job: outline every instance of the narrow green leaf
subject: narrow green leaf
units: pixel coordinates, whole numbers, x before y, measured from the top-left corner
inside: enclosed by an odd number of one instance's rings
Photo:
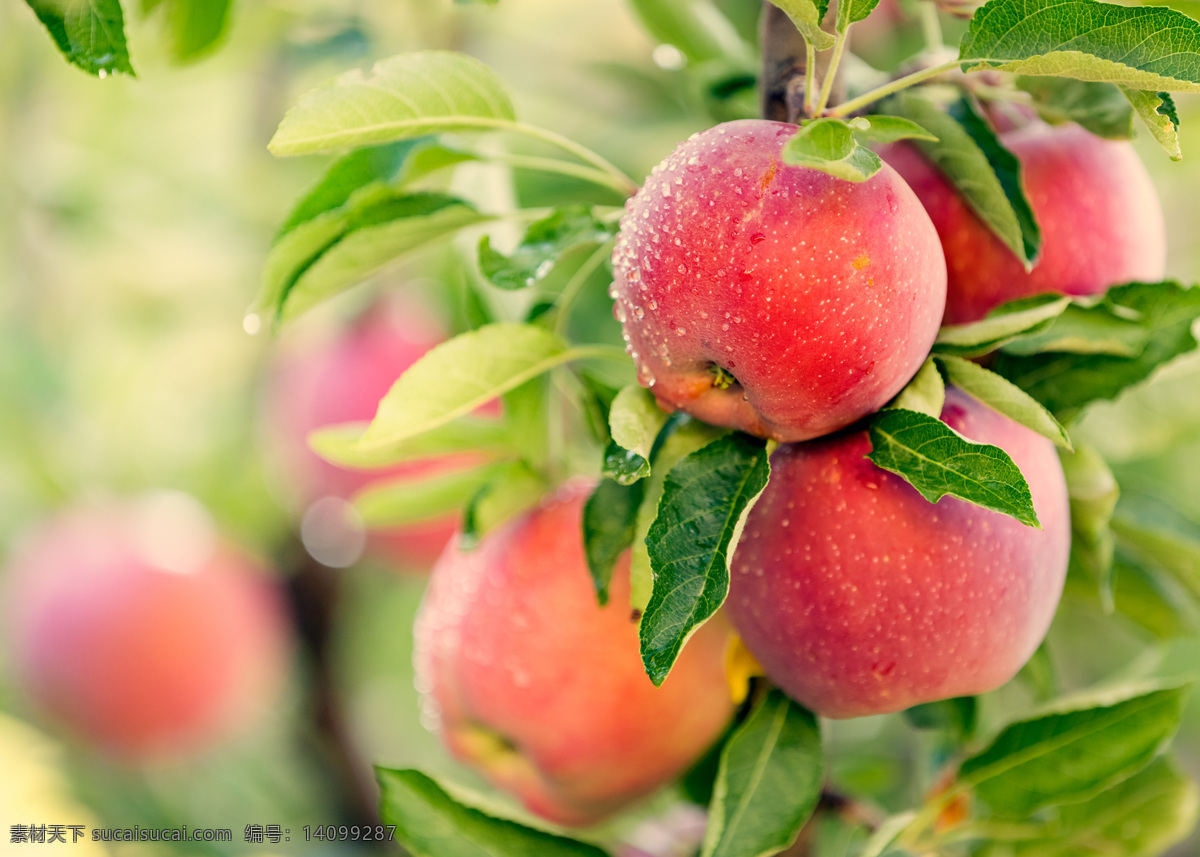
[[[676,412],[664,424],[658,435],[650,457],[653,467],[651,474],[645,481],[645,495],[638,512],[631,564],[631,605],[638,610],[644,610],[650,601],[653,590],[653,574],[647,542],[647,536],[657,516],[667,474],[682,459],[712,442],[728,431],[686,417],[680,412]]]
[[[465,549],[472,549],[483,536],[537,504],[551,487],[544,478],[536,473],[523,460],[498,466],[493,469],[489,478],[465,503],[459,545]]]
[[[643,662],[652,681],[660,686],[689,636],[721,606],[729,590],[728,559],[735,547],[746,513],[765,487],[770,469],[764,441],[736,432],[719,439],[683,459],[668,472],[657,514],[646,538],[653,574],[653,592],[639,627]]]
[[[757,705],[722,750],[701,857],[764,857],[789,848],[814,810],[822,790],[824,767],[822,741],[816,717],[777,690],[771,690]]]
[[[923,413],[934,418],[939,417],[943,408],[945,399],[945,384],[931,356],[922,365],[914,377],[887,407]]]
[[[812,44],[816,50],[825,50],[833,47],[836,38],[819,27],[828,9],[829,0],[771,0],[772,3],[785,13],[806,41]]]
[[[991,368],[1015,383],[1043,404],[1061,420],[1068,420],[1087,404],[1096,400],[1113,398],[1127,388],[1145,380],[1159,366],[1197,347],[1190,328],[1195,319],[1200,317],[1200,289],[1186,288],[1174,282],[1136,283],[1111,288],[1103,300],[1115,315],[1138,321],[1147,333],[1147,341],[1143,351],[1133,357],[1063,353],[1046,353],[1026,357],[999,353]]]
[[[939,355],[937,361],[945,373],[947,381],[982,403],[1052,441],[1056,446],[1068,450],[1073,449],[1065,428],[1042,405],[1018,387],[999,375],[971,361],[948,355]]]
[[[896,852],[890,848],[902,832],[917,818],[915,810],[887,817],[877,828],[856,857],[880,857],[906,852]]]
[[[1161,568],[1175,577],[1196,597],[1200,599],[1200,524],[1185,516],[1173,505],[1146,494],[1128,493],[1119,501],[1111,522],[1111,526],[1120,543],[1137,556]]]
[[[783,145],[782,158],[784,163],[819,170],[835,177],[854,182],[865,181],[882,169],[882,162],[878,155],[859,143],[850,124],[840,119],[821,118],[807,123]]]
[[[613,400],[609,413],[609,426],[612,439],[605,453],[604,473],[622,484],[630,484],[651,474],[649,459],[654,442],[667,418],[648,391],[636,384],[622,389]]]
[[[911,120],[896,116],[886,115],[870,115],[850,120],[849,124],[859,142],[864,144],[884,144],[907,139],[918,139],[936,143],[938,138],[927,130]]]
[[[384,823],[396,826],[396,839],[415,857],[588,857],[607,857],[607,853],[598,847],[490,815],[454,800],[446,790],[433,779],[416,770],[394,770],[376,767],[376,777],[380,787],[380,813]]]
[[[941,730],[951,733],[957,742],[972,738],[977,725],[978,713],[977,697],[966,696],[926,703],[904,710],[905,717],[914,728],[925,730]]]
[[[470,413],[483,404],[572,358],[576,352],[568,351],[560,338],[540,327],[507,323],[496,323],[462,334],[433,348],[412,365],[393,386],[381,402],[376,416],[359,443],[364,452],[401,443]]]
[[[124,27],[123,13],[119,0],[25,0],[46,28],[68,62],[88,73],[102,77],[119,72],[134,76],[134,71],[130,63]]]
[[[415,478],[409,475],[376,481],[355,495],[353,502],[365,525],[372,527],[404,525],[432,519],[461,509],[497,472],[497,464],[440,472]]]
[[[868,17],[878,4],[880,0],[849,0],[848,4],[849,12],[849,23],[855,23]]]
[[[1154,92],[1126,87],[1122,87],[1122,91],[1150,132],[1152,136],[1168,154],[1171,160],[1178,161],[1183,158],[1178,137],[1179,119],[1171,96],[1165,92]]]
[[[1149,332],[1139,321],[1115,314],[1112,307],[1102,302],[1088,307],[1077,302],[1068,306],[1062,314],[1041,330],[1023,335],[1003,346],[1005,353],[1016,355],[1030,355],[1048,352],[1067,352],[1077,354],[1105,354],[1123,357],[1135,357],[1143,351],[1149,339]]]
[[[177,62],[186,62],[199,58],[215,47],[227,32],[233,0],[170,0],[167,4],[167,25],[169,29],[172,58]]]
[[[610,585],[615,565],[620,555],[632,545],[636,531],[637,515],[645,494],[645,482],[622,484],[606,478],[600,480],[585,504],[583,512],[583,536],[586,559],[599,604],[604,607],[608,602]]]
[[[570,248],[585,243],[593,244],[607,242],[615,233],[617,224],[600,221],[587,205],[572,205],[562,207],[530,225],[516,248],[507,256],[492,249],[488,236],[482,237],[479,252],[480,271],[494,285],[503,289],[517,289],[533,285],[547,276],[554,267],[557,259]]]
[[[1112,598],[1114,611],[1159,641],[1170,641],[1194,635],[1200,630],[1200,612],[1195,599],[1178,580],[1154,564],[1144,563],[1119,549],[1112,559]],[[1095,578],[1074,567],[1069,570],[1063,597],[1077,599],[1097,609],[1104,610],[1105,605],[1100,601]]]
[[[1036,297],[1010,302],[996,308],[980,321],[958,325],[942,326],[934,345],[935,352],[970,357],[985,354],[1018,338],[1032,335],[1045,329],[1072,304],[1069,296],[1041,295]]]
[[[1200,22],[1165,7],[1128,7],[1088,0],[990,0],[976,11],[959,49],[967,71],[990,67],[1024,75],[1048,75],[1121,84],[1137,89],[1200,92]]]
[[[1187,837],[1196,824],[1200,799],[1196,785],[1188,779],[1167,758],[1159,758],[1142,771],[1088,801],[1060,807],[1041,829],[1036,839],[1014,843],[1009,853],[1014,857],[1155,857]]]
[[[1128,140],[1133,138],[1133,111],[1130,103],[1119,87],[1108,83],[1075,80],[1069,78],[1021,76],[1015,80],[1017,87],[1031,95],[1034,107],[1042,119],[1052,124],[1075,122],[1096,135],[1107,139]]]
[[[960,768],[958,783],[969,787],[997,816],[1026,818],[1043,807],[1089,799],[1145,768],[1170,740],[1179,725],[1184,699],[1190,685],[1159,683],[1092,693],[1058,702],[1041,715],[1006,727],[985,750],[967,759]]]
[[[1026,525],[1040,528],[1027,482],[1009,455],[997,446],[969,442],[938,419],[913,411],[889,409],[877,412],[869,427],[872,451],[867,457],[878,466],[902,477],[916,488],[931,503],[948,494],[1015,518]]]
[[[309,435],[308,444],[318,455],[333,464],[351,469],[373,470],[403,461],[466,451],[496,457],[510,457],[516,453],[517,448],[507,426],[501,420],[472,417],[463,417],[439,428],[393,445],[373,448],[364,452],[360,442],[369,424],[365,422],[339,424],[320,429]]]
[[[993,233],[1029,267],[1040,250],[1040,233],[1031,209],[1021,187],[1019,161],[1002,146],[996,135],[965,98],[961,98],[946,111],[909,91],[888,100],[884,106],[887,111],[915,122],[937,137],[937,142],[917,140],[913,143],[955,187],[963,199]]]
[[[310,91],[287,113],[268,148],[276,155],[296,155],[331,151],[346,147],[378,144],[451,130],[487,130],[511,125],[515,118],[512,102],[504,85],[486,65],[471,57],[456,52],[426,51],[397,56],[375,64],[369,72],[354,69]]]
[[[409,254],[438,240],[447,238],[461,229],[490,219],[468,203],[438,194],[413,194],[400,197],[360,213],[349,224],[345,234],[325,249],[301,271],[284,293],[280,316],[282,320],[293,319],[325,300],[359,283]]]

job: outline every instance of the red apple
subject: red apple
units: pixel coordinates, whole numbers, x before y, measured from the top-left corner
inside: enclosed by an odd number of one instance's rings
[[[8,565],[4,603],[6,634],[18,682],[42,711],[84,741],[119,759],[143,760],[197,753],[232,735],[272,704],[287,668],[288,633],[282,603],[258,566],[240,553],[219,545],[201,518],[180,507],[179,495],[163,495],[131,505],[70,510],[48,521],[21,546]]]
[[[498,786],[516,794],[532,812],[559,824],[584,826],[598,821],[676,778],[718,738],[733,712],[723,666],[727,632],[720,620],[707,623],[691,638],[661,689],[651,684],[640,661],[637,622],[631,617],[628,555],[618,564],[608,605],[599,608],[586,566],[581,537],[581,517],[587,489],[577,484],[564,488],[544,504],[487,535],[473,552],[449,546],[434,568],[415,629],[417,678],[426,714],[454,754],[480,768]]]
[[[1104,140],[1075,125],[1050,126],[1037,122],[1000,134],[1001,142],[1021,161],[1024,189],[1042,232],[1041,258],[1028,273],[1016,255],[989,230],[943,175],[909,144],[895,144],[880,152],[914,190],[927,209],[943,244],[948,272],[945,323],[956,324],[979,320],[1000,303],[1041,293],[1084,295],[1101,292],[1113,285],[1133,281],[1158,281],[1164,277],[1166,249],[1164,220],[1159,200],[1146,170],[1129,143]]]
[[[308,436],[317,429],[345,422],[368,421],[374,417],[380,401],[400,375],[427,351],[446,337],[442,328],[414,303],[393,299],[375,303],[355,323],[323,339],[299,339],[284,344],[277,352],[267,380],[263,408],[263,421],[269,450],[300,510],[324,511],[326,519],[318,524],[329,527],[343,519],[336,511],[317,506],[325,497],[346,500],[372,482],[385,477],[420,477],[478,462],[475,456],[445,456],[412,461],[381,470],[352,470],[338,467],[318,457],[308,446]],[[458,519],[452,514],[407,526],[382,529],[371,533],[368,544],[377,553],[400,563],[402,567],[429,568],[453,533]]]
[[[945,269],[936,233],[915,196],[890,167],[863,183],[848,182],[811,169],[781,163],[781,148],[798,128],[784,123],[747,119],[713,127],[686,140],[659,166],[627,205],[613,259],[615,309],[643,385],[649,387],[664,410],[681,409],[705,421],[785,441],[808,439],[834,431],[881,407],[904,386],[924,360],[936,334],[944,307]]]
[[[1070,521],[1065,479],[1052,443],[951,388],[941,418],[970,440],[995,444],[1008,452],[1027,478],[1042,529],[1028,527],[1007,516],[947,496],[932,505],[902,478],[880,469],[865,457],[871,445],[865,429],[809,443],[780,446],[771,457],[771,481],[750,515],[733,560],[731,590],[726,606],[731,621],[770,678],[785,692],[820,715],[841,718],[887,713],[932,700],[987,692],[1006,682],[1031,656],[1047,631],[1062,591],[1069,551]]]

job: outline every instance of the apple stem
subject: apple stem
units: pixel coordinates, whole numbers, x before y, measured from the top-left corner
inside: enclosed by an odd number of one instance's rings
[[[624,194],[627,189],[622,185],[615,184],[611,174],[596,168],[554,158],[501,154],[480,156],[484,159],[502,163],[514,168],[562,175],[581,179],[602,186],[611,188]]]
[[[828,104],[833,88],[834,81],[848,40],[850,25],[847,25],[837,33],[832,56],[825,71],[817,103],[813,111],[809,113],[811,118],[815,118],[823,114]]]
[[[631,196],[637,192],[639,186],[625,173],[601,155],[567,137],[541,127],[519,122],[512,122],[497,126],[502,130],[506,130],[539,140],[571,154],[594,167],[606,177],[604,183],[626,196]]]
[[[804,113],[810,117],[815,115],[817,100],[817,93],[815,69],[816,65],[816,51],[811,41],[805,39],[806,58],[805,75]]]
[[[964,62],[957,58],[904,76],[847,101],[827,111],[825,115],[831,118],[841,118],[849,115],[876,101],[903,90],[923,81],[960,67]],[[981,60],[977,62],[988,62],[988,60]]]

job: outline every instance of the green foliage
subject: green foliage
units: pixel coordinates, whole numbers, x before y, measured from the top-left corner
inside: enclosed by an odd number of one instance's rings
[[[484,64],[462,53],[430,51],[401,55],[376,63],[370,71],[353,70],[312,90],[286,114],[269,146],[275,155],[298,155],[332,151],[353,146],[375,145],[447,131],[493,129],[513,123],[515,116],[511,100],[503,83]]]
[[[974,14],[959,50],[966,69],[992,68],[1025,75],[1049,75],[1120,84],[1139,90],[1200,92],[1200,22],[1165,7],[1126,7],[1089,0],[1056,0],[1035,4],[1020,0],[990,0]]]
[[[1188,685],[1162,683],[1101,691],[1058,702],[1038,716],[1008,726],[984,750],[966,759],[959,770],[958,785],[968,788],[998,816],[1024,819],[1044,807],[1090,799],[1145,768],[1165,748],[1178,726]]]
[[[124,17],[119,0],[25,0],[48,31],[67,61],[88,73],[103,77],[116,72],[135,75],[130,61],[124,28]]]
[[[1109,524],[1120,493],[1119,487],[1108,465],[1094,449],[1085,446],[1072,453],[1060,454],[1068,490],[1072,529],[1071,562],[1072,568],[1084,573],[1096,584],[1100,601],[1107,613],[1114,609],[1114,575],[1113,556],[1115,540]]]
[[[880,412],[871,420],[869,430],[873,451],[867,456],[878,466],[902,477],[916,488],[931,503],[948,494],[1015,518],[1028,526],[1040,527],[1027,483],[1012,459],[1001,449],[992,445],[972,443],[959,435],[941,421],[926,414],[908,410],[888,409]]]
[[[1178,137],[1179,120],[1173,101],[1169,93],[1163,92],[1154,92],[1126,87],[1122,87],[1123,92],[1154,138],[1174,161],[1183,160]]]
[[[918,139],[914,144],[955,187],[964,200],[990,230],[1028,267],[1034,263],[1040,250],[1040,231],[1020,183],[1020,165],[966,98],[961,96],[946,112],[925,98],[909,93],[903,93],[888,100],[883,106],[886,111],[916,122],[937,138],[936,142]]]
[[[375,482],[354,496],[354,505],[366,526],[370,527],[403,525],[431,519],[462,509],[496,473],[498,465],[492,465],[438,472],[417,477],[403,475]]]
[[[750,508],[767,484],[769,466],[765,442],[737,432],[712,442],[674,465],[666,477],[658,512],[645,539],[653,572],[653,593],[640,623],[641,654],[650,679],[658,686],[665,679],[688,637],[721,606],[729,590],[729,561]]]
[[[981,356],[1018,339],[1031,336],[1044,330],[1072,304],[1069,296],[1043,295],[1010,302],[994,309],[982,320],[966,324],[943,326],[934,344],[934,352],[966,357]]]
[[[837,119],[821,118],[805,124],[785,143],[782,153],[784,163],[820,170],[840,179],[856,182],[866,181],[882,168],[882,162],[878,155],[859,142],[850,123]]]
[[[935,418],[939,418],[945,402],[945,384],[934,360],[931,356],[926,360],[913,378],[887,407],[891,408],[914,411]]]
[[[458,802],[436,781],[419,771],[376,768],[376,775],[380,788],[380,812],[385,824],[396,825],[396,839],[415,857],[528,857],[535,854],[543,857],[606,857],[606,852],[599,848],[489,814]]]
[[[1019,388],[999,375],[969,360],[949,355],[940,355],[935,359],[945,374],[947,381],[982,403],[1048,439],[1061,448],[1071,450],[1071,443],[1065,429],[1044,406]]]
[[[231,14],[232,0],[155,0],[154,7],[165,6],[166,22],[172,58],[178,62],[188,62],[202,57],[218,46],[227,31]]]
[[[734,732],[722,750],[701,857],[763,857],[790,847],[813,811],[821,794],[824,772],[823,751],[820,731],[815,716],[777,690],[772,690],[759,701],[744,723]]]
[[[602,607],[608,603],[609,589],[615,565],[620,555],[632,545],[637,529],[637,515],[645,494],[645,482],[622,484],[604,477],[597,485],[585,504],[583,514],[583,538],[588,567],[597,595],[598,602]]]
[[[828,9],[829,0],[771,0],[774,4],[786,14],[807,42],[819,51],[834,47],[834,37],[820,28],[820,24]]]
[[[924,730],[940,730],[948,732],[959,742],[973,738],[978,722],[978,703],[976,697],[958,697],[918,705],[904,711],[904,716],[913,727]]]
[[[482,238],[479,248],[479,264],[481,272],[494,285],[503,289],[515,289],[531,286],[543,279],[552,271],[558,259],[569,249],[582,244],[598,244],[609,240],[615,232],[615,224],[600,221],[587,206],[573,205],[556,209],[552,214],[531,224],[516,248],[507,256],[492,249],[489,237]]]
[[[1096,135],[1109,139],[1127,140],[1133,137],[1133,111],[1125,92],[1115,84],[1052,77],[1017,76],[1015,85],[1032,97],[1033,105],[1042,119],[1052,124],[1075,122]]]
[[[473,548],[483,536],[537,504],[551,488],[542,476],[535,472],[523,461],[515,461],[491,469],[487,474],[487,479],[464,505],[459,544],[464,549]]]
[[[609,425],[611,441],[605,452],[603,472],[621,484],[630,484],[649,475],[651,450],[667,418],[648,391],[638,385],[624,387],[615,397],[609,412]]]

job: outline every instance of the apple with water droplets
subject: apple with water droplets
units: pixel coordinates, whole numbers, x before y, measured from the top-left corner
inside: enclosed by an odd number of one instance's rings
[[[1052,442],[951,388],[941,418],[969,440],[997,445],[1011,456],[1027,479],[1042,529],[949,496],[932,505],[910,484],[866,459],[872,445],[866,430],[853,431],[807,443],[781,445],[771,456],[772,479],[750,514],[733,559],[727,613],[746,646],[774,682],[795,699],[824,717],[845,718],[893,712],[924,702],[991,691],[1011,678],[1039,646],[1055,613],[1066,574],[1070,540],[1070,516],[1064,474]]]
[[[946,272],[938,235],[918,199],[889,166],[865,182],[853,183],[813,169],[783,164],[780,150],[798,127],[764,120],[744,120],[719,125],[682,142],[627,203],[613,257],[615,310],[641,382],[667,411],[683,410],[707,422],[783,441],[807,440],[836,430],[883,406],[909,381],[929,352],[944,310]]]
[[[1023,187],[1042,233],[1041,256],[1031,271],[984,223],[940,172],[910,144],[900,143],[881,149],[881,155],[909,183],[928,211],[942,241],[948,272],[945,323],[958,324],[979,320],[1000,303],[1044,293],[1089,295],[1129,281],[1159,281],[1164,277],[1166,254],[1165,224],[1157,194],[1143,164],[1129,142],[1104,140],[1075,125],[1049,126],[1037,121],[1001,134],[999,139],[1021,162]]]
[[[473,551],[451,544],[435,566],[415,627],[417,680],[425,716],[455,755],[481,769],[497,786],[516,794],[531,811],[560,825],[592,825],[673,780],[698,759],[721,734],[734,711],[723,665],[729,629],[721,616],[705,624],[689,641],[662,687],[653,686],[640,660],[637,618],[630,613],[629,553],[617,563],[608,604],[600,608],[587,568],[582,541],[582,509],[589,492],[586,483],[571,483],[533,510],[486,535]]]

